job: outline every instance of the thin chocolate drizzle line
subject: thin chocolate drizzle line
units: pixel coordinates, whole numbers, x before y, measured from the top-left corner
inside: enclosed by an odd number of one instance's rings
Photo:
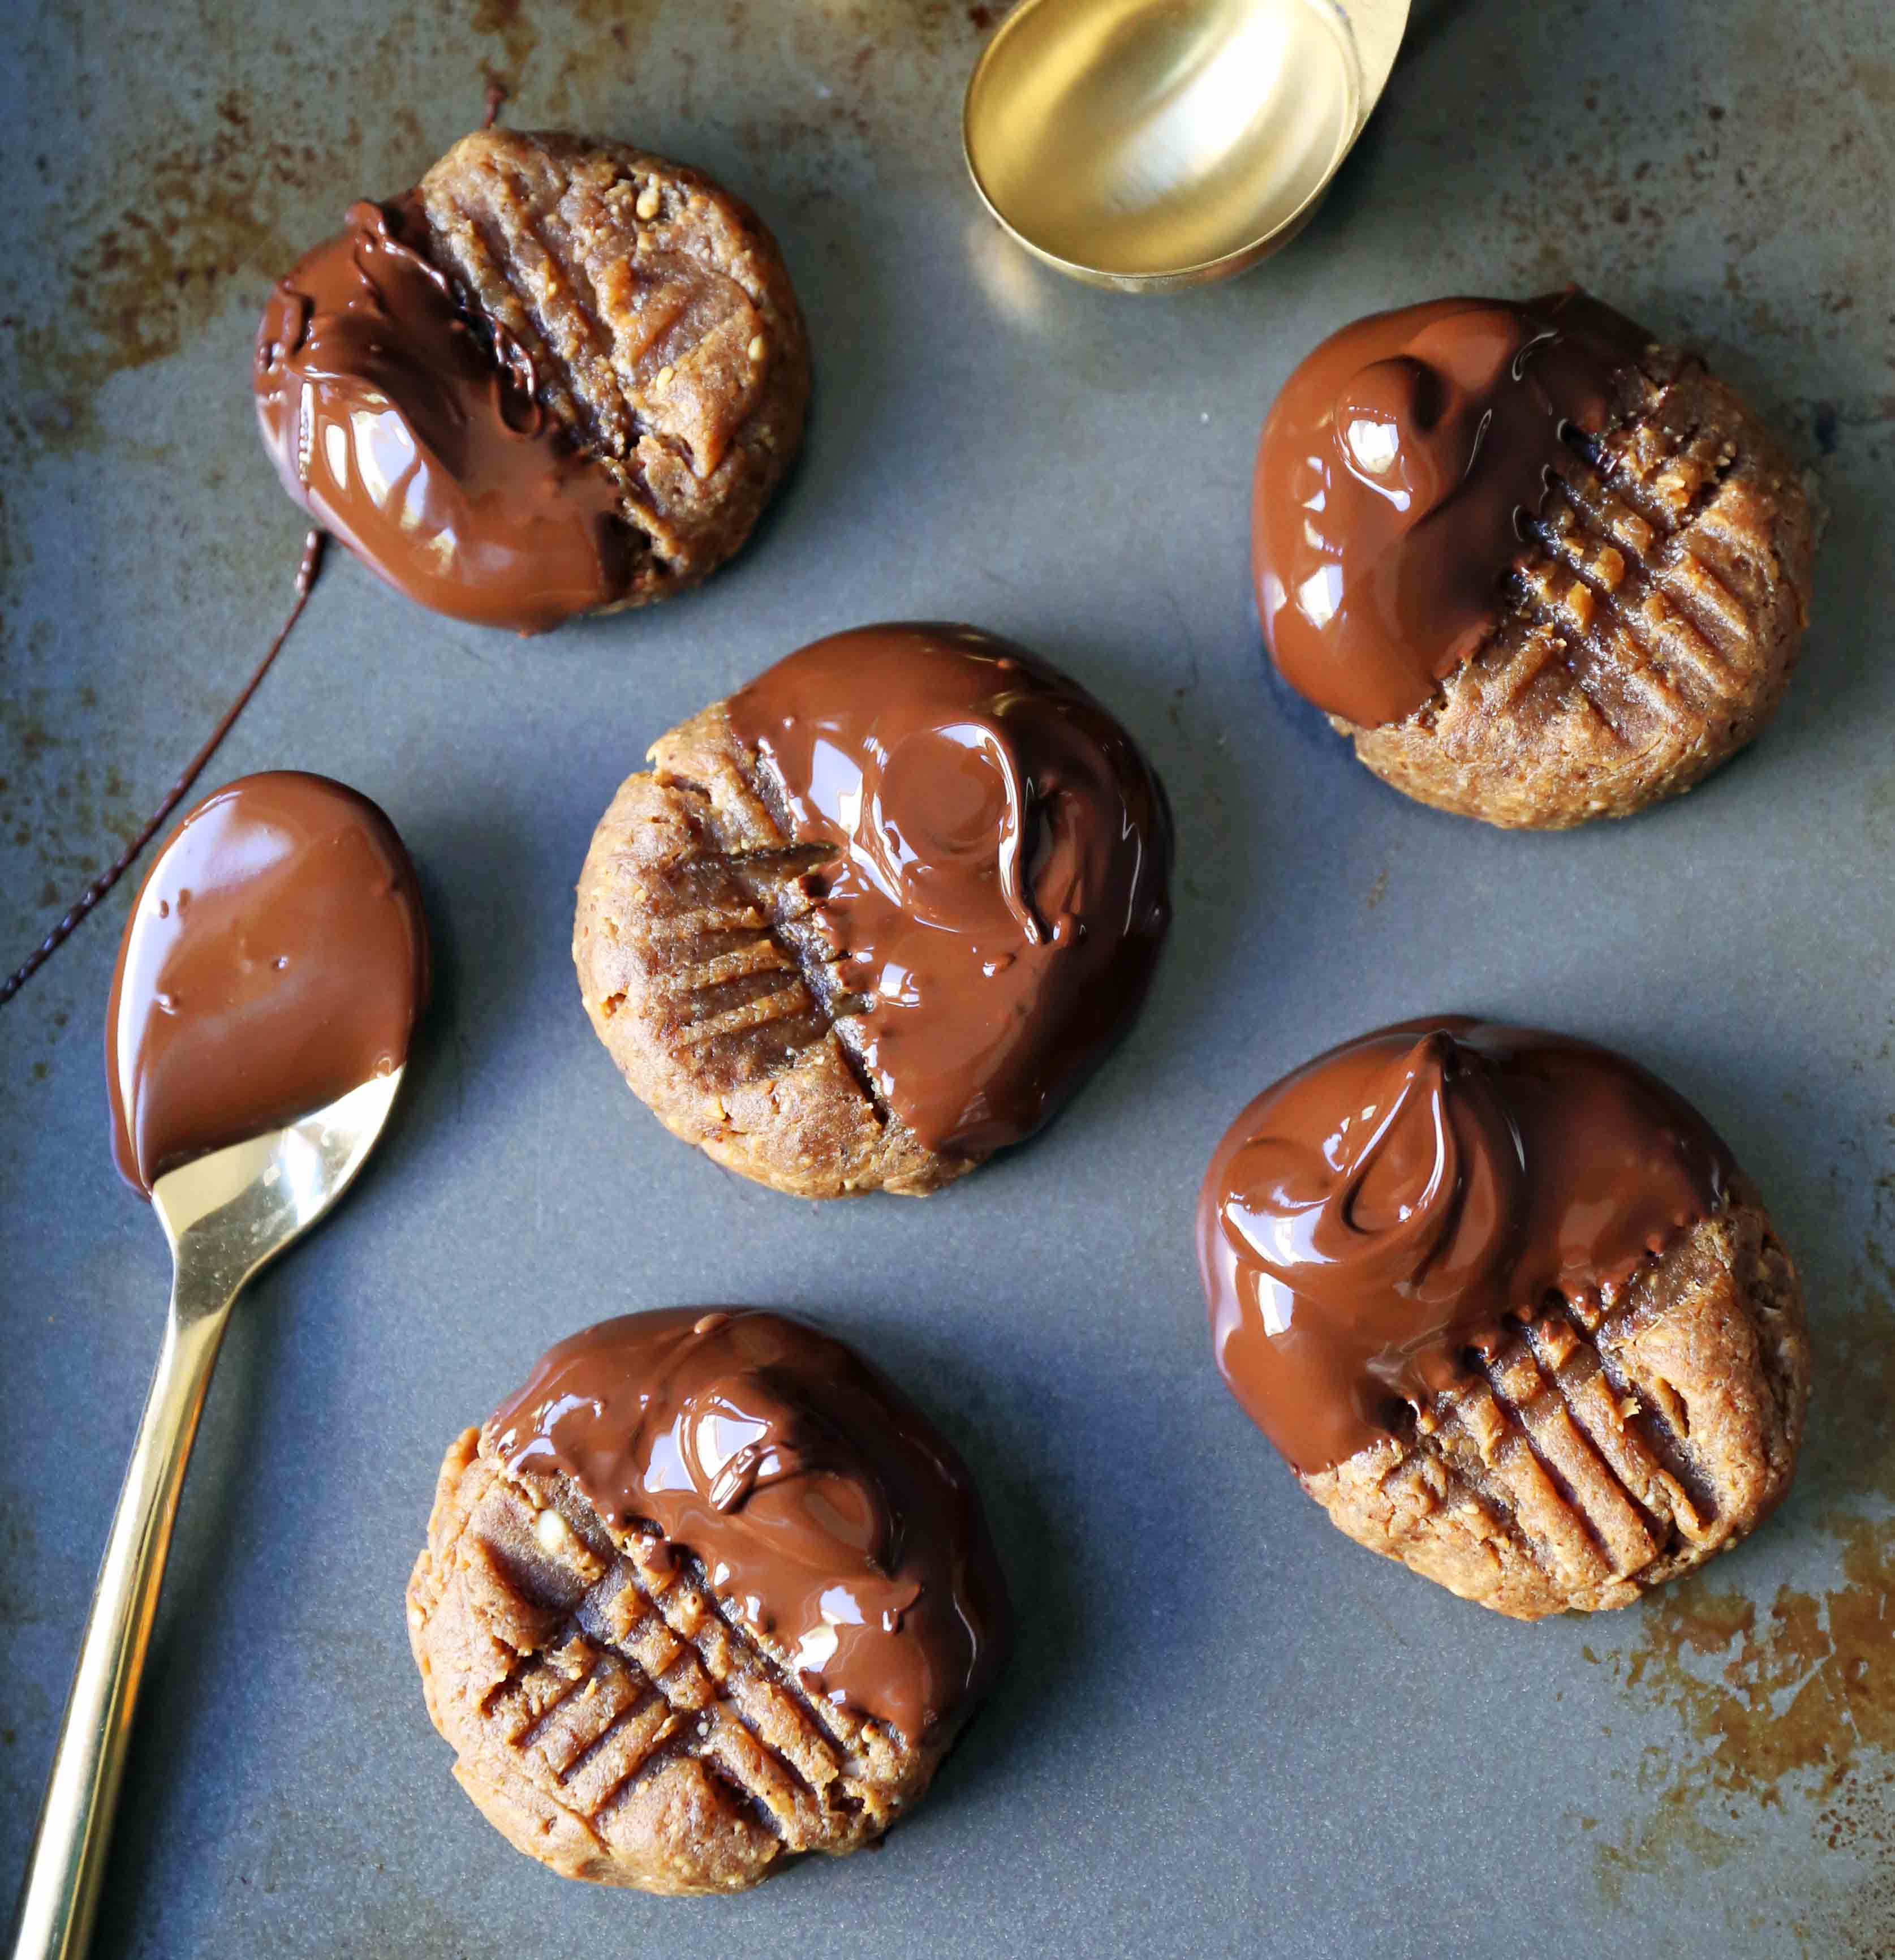
[[[484,130],[494,127],[501,109],[508,100],[510,91],[506,86],[491,77],[487,82],[485,93],[485,113],[480,126]]]
[[[208,738],[189,762],[157,808],[110,867],[89,885],[24,962],[0,986],[0,1005],[11,1000],[129,870],[192,786],[257,689],[300,618],[312,590],[322,564],[326,534],[313,528],[307,535],[294,582],[294,603],[262,658]]]

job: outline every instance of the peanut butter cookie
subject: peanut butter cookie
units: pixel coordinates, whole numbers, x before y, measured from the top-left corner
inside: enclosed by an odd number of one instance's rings
[[[409,1586],[409,1627],[432,1720],[456,1752],[455,1776],[482,1812],[515,1846],[565,1876],[667,1894],[730,1892],[752,1885],[800,1853],[847,1853],[874,1841],[925,1794],[937,1765],[1003,1665],[1010,1624],[1004,1586],[973,1487],[952,1448],[898,1389],[848,1349],[803,1322],[761,1312],[688,1309],[634,1315],[587,1330],[552,1349],[518,1394],[448,1450],[423,1551]]]
[[[1327,713],[1369,769],[1416,800],[1505,826],[1555,829],[1635,811],[1688,788],[1754,738],[1775,712],[1796,659],[1808,613],[1813,539],[1809,503],[1797,473],[1744,402],[1696,358],[1664,347],[1600,302],[1573,291],[1527,303],[1448,299],[1359,320],[1321,345],[1291,376],[1264,428],[1254,479],[1254,568],[1264,631],[1283,677]]]
[[[1444,1017],[1391,1028],[1337,1048],[1268,1090],[1239,1116],[1210,1163],[1200,1207],[1199,1249],[1219,1366],[1232,1392],[1344,1533],[1468,1599],[1519,1619],[1621,1606],[1741,1539],[1769,1515],[1790,1484],[1803,1430],[1811,1367],[1797,1275],[1758,1197],[1703,1120],[1671,1090],[1618,1055],[1566,1038]]]
[[[466,620],[539,632],[580,613],[641,605],[697,584],[742,546],[797,450],[809,383],[802,317],[777,244],[752,212],[698,171],[621,145],[491,129],[464,138],[404,197],[351,207],[343,234],[310,253],[275,288],[259,332],[254,387],[264,438],[290,495],[383,578],[424,605]]]
[[[1169,919],[1170,814],[1162,788],[1131,737],[1098,702],[1019,647],[962,625],[869,627],[816,642],[657,742],[650,771],[628,778],[597,828],[580,880],[574,953],[587,1012],[630,1085],[671,1129],[728,1167],[783,1191],[812,1198],[931,1192],[1048,1121],[1122,1036],[1143,1001]]]

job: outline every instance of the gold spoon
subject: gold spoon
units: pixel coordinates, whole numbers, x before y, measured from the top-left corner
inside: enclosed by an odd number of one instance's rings
[[[1279,250],[1305,224],[1382,94],[1406,26],[1410,0],[1022,0],[995,33],[976,67],[966,96],[962,131],[967,164],[980,196],[1003,227],[1032,253],[1062,272],[1095,285],[1138,292],[1173,288],[1229,278]]]
[[[382,1129],[404,1073],[397,1066],[285,1128],[205,1155],[157,1179],[150,1195],[173,1252],[173,1281],[164,1341],[105,1551],[27,1865],[11,1953],[14,1960],[78,1960],[89,1943],[132,1717],[186,1468],[218,1349],[234,1301],[250,1278],[326,1213],[351,1182]]]

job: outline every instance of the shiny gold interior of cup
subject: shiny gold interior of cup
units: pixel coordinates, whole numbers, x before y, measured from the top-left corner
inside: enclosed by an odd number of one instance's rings
[[[1025,0],[997,31],[977,67],[966,97],[963,136],[970,172],[987,207],[1021,243],[1058,269],[1099,284],[1139,290],[1181,285],[1231,275],[1286,242],[1312,212],[1365,119],[1362,67],[1348,22],[1333,0]]]

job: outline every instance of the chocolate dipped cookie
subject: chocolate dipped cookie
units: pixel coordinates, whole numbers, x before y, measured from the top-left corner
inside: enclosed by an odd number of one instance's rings
[[[800,442],[810,374],[803,323],[779,250],[755,213],[700,172],[619,144],[491,129],[466,137],[401,197],[351,206],[342,233],[307,254],[272,294],[256,339],[254,393],[265,444],[291,497],[383,579],[423,605],[459,619],[534,633],[577,615],[643,604],[695,585],[743,545]]]
[[[924,1795],[937,1765],[1003,1666],[1010,1623],[1004,1585],[975,1490],[955,1450],[898,1389],[847,1348],[804,1322],[761,1311],[677,1309],[612,1319],[559,1343],[485,1424],[456,1440],[444,1462],[427,1539],[409,1588],[409,1625],[431,1719],[456,1752],[455,1776],[482,1812],[515,1846],[565,1876],[672,1894],[737,1891],[803,1853],[847,1853],[873,1841]]]
[[[1079,686],[1015,644],[960,625],[863,627],[807,646],[657,742],[649,769],[626,780],[596,831],[579,883],[574,953],[587,1013],[631,1087],[669,1128],[730,1169],[808,1198],[932,1192],[1041,1127],[1075,1091],[1128,1027],[1144,998],[1168,923],[1172,824],[1162,788],[1129,733]]]
[[[1610,1051],[1559,1036],[1441,1016],[1389,1028],[1335,1048],[1269,1088],[1238,1116],[1210,1163],[1200,1201],[1197,1242],[1218,1366],[1232,1392],[1344,1533],[1468,1599],[1519,1619],[1620,1606],[1740,1540],[1769,1514],[1790,1484],[1803,1432],[1811,1366],[1798,1277],[1759,1195],[1700,1115],[1657,1079]]]
[[[1633,812],[1689,788],[1754,738],[1775,712],[1796,660],[1809,609],[1813,539],[1810,506],[1798,473],[1744,402],[1696,358],[1665,346],[1601,302],[1575,289],[1525,303],[1455,298],[1368,317],[1324,342],[1290,376],[1264,426],[1254,482],[1254,572],[1264,634],[1283,678],[1327,714],[1371,771],[1417,800],[1504,826],[1554,829]]]

